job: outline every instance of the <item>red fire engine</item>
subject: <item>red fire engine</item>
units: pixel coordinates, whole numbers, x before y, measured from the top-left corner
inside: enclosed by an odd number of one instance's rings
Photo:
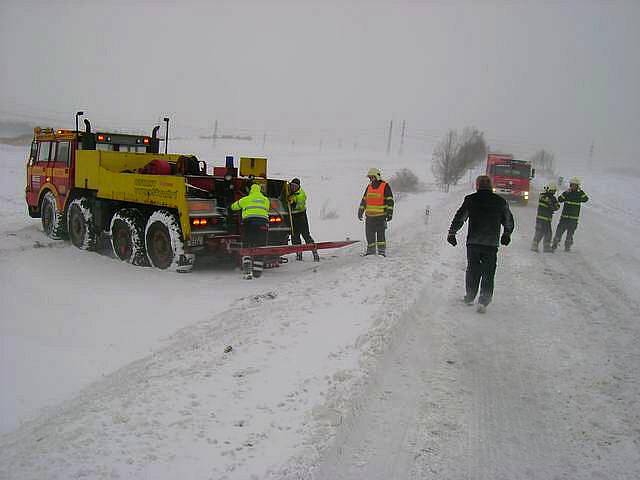
[[[493,191],[508,200],[518,201],[525,205],[528,203],[530,193],[531,181],[535,174],[535,170],[529,161],[514,159],[512,154],[489,153],[487,157],[486,174],[491,178],[493,185]]]

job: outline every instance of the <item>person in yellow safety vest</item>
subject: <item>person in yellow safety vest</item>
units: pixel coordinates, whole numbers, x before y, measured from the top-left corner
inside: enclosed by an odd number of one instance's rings
[[[242,243],[243,247],[255,247],[266,246],[267,242],[268,224],[270,204],[269,200],[262,192],[259,184],[253,184],[250,188],[248,195],[233,203],[230,208],[234,211],[242,210]],[[259,255],[254,258],[245,255],[242,259],[243,272],[246,279],[257,278],[261,276],[263,268],[263,259]]]
[[[288,200],[290,206],[292,218],[291,226],[292,230],[291,240],[293,245],[301,245],[301,235],[306,244],[315,243],[310,234],[309,225],[306,209],[306,201],[307,197],[305,191],[301,188],[299,178],[293,178],[289,185],[290,194]],[[319,256],[317,250],[312,250],[315,263],[319,261]],[[302,252],[297,252],[296,256],[296,260],[303,261],[303,256]]]
[[[372,168],[367,173],[370,183],[366,189],[362,198],[358,211],[358,219],[362,221],[363,215],[366,215],[365,227],[367,243],[367,249],[364,255],[372,255],[377,253],[381,256],[386,256],[386,247],[385,230],[388,222],[392,220],[394,207],[394,200],[392,190],[388,183],[382,181],[380,169]]]

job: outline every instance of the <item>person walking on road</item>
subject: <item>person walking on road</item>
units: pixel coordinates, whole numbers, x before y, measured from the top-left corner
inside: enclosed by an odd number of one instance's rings
[[[540,195],[538,205],[535,232],[531,248],[532,251],[538,252],[539,241],[543,239],[543,252],[551,252],[552,227],[551,224],[554,212],[560,208],[560,204],[555,196],[556,192],[556,186],[552,182],[544,186],[543,191]]]
[[[266,246],[267,242],[270,201],[262,192],[259,184],[254,183],[251,186],[248,194],[232,204],[230,208],[234,211],[242,210],[242,246],[246,248]],[[263,268],[263,260],[261,256],[257,256],[254,258],[250,256],[243,256],[242,261],[243,272],[246,279],[257,278],[261,276]]]
[[[565,191],[558,197],[558,201],[564,204],[560,220],[557,226],[552,246],[552,251],[556,250],[566,230],[566,236],[564,246],[564,251],[569,252],[574,242],[574,234],[577,229],[581,206],[581,204],[587,202],[589,199],[585,192],[581,190],[581,183],[579,177],[572,177],[569,182],[569,190]]]
[[[375,255],[386,256],[386,243],[385,232],[388,222],[392,221],[394,206],[394,200],[392,191],[390,185],[382,180],[380,170],[376,168],[370,168],[367,174],[370,183],[367,187],[362,198],[358,211],[358,219],[362,221],[364,214],[366,217],[365,222],[365,226],[367,245],[365,255]]]
[[[465,280],[466,294],[463,300],[467,305],[472,305],[480,287],[477,312],[485,314],[487,305],[492,301],[498,248],[498,242],[504,246],[509,245],[514,227],[513,217],[506,200],[492,192],[492,183],[490,177],[482,175],[476,178],[476,192],[466,196],[461,206],[457,211],[452,221],[448,234],[447,241],[453,246],[457,245],[456,234],[468,218],[469,222],[466,242],[467,250],[467,266]]]
[[[291,212],[291,223],[292,231],[291,240],[293,245],[301,245],[301,236],[307,244],[315,243],[310,234],[309,224],[306,209],[306,203],[307,197],[305,191],[301,188],[299,179],[295,178],[290,181],[289,188],[290,193],[288,200]],[[319,262],[319,256],[317,250],[312,250],[313,256],[315,262]],[[303,256],[302,252],[296,252],[296,260],[303,261]]]

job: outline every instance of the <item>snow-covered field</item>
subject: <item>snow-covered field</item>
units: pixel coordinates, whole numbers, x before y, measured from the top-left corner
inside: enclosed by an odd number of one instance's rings
[[[574,252],[545,255],[529,252],[536,207],[513,207],[518,226],[511,246],[501,249],[494,302],[484,317],[460,304],[465,266],[464,247],[450,248],[444,240],[448,223],[470,185],[461,185],[448,194],[432,190],[397,198],[387,258],[359,257],[360,246],[323,253],[319,266],[307,259],[267,271],[260,280],[244,281],[237,269],[207,264],[181,275],[128,266],[105,255],[78,251],[65,241],[51,241],[42,234],[39,221],[27,218],[24,203],[24,149],[0,146],[0,358],[0,479],[136,478],[175,479],[345,478],[398,479],[640,478],[640,325],[639,196],[633,179],[623,177],[585,178],[585,189],[592,199],[584,208]],[[309,197],[311,232],[316,240],[363,239],[363,226],[355,216],[369,166],[379,166],[388,177],[405,166],[428,182],[426,155],[387,156],[359,151],[306,151],[300,147],[269,150],[269,175],[282,178],[300,177]],[[208,162],[221,163],[225,154],[261,154],[238,145],[228,152],[197,139],[172,144],[175,151],[193,151]],[[337,218],[322,216],[321,211],[337,211]]]

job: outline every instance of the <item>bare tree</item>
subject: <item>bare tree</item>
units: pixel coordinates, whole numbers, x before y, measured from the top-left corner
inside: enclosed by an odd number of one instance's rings
[[[485,160],[487,153],[487,146],[482,132],[479,132],[475,127],[465,127],[460,140],[459,159],[459,163],[464,166],[465,170],[475,167]]]
[[[442,186],[445,191],[449,191],[449,186],[457,184],[459,180],[463,177],[467,170],[474,167],[486,158],[487,148],[483,133],[472,127],[466,127],[460,136],[455,130],[449,130],[442,141],[438,144],[434,150],[432,164],[432,171],[438,183]]]
[[[536,169],[538,173],[544,174],[548,176],[553,176],[555,169],[555,155],[551,152],[544,149],[539,149],[531,158],[532,166]]]
[[[437,144],[433,152],[432,167],[432,171],[438,184],[442,186],[443,189],[448,192],[449,186],[459,179],[461,175],[456,178],[456,172],[458,169],[455,165],[456,158],[458,151],[458,136],[456,130],[449,130],[446,134],[442,141]]]

